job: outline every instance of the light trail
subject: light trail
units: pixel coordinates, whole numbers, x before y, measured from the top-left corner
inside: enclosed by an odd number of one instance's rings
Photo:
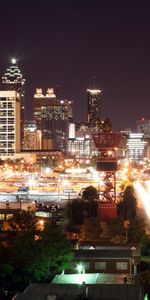
[[[135,181],[133,184],[135,192],[136,197],[138,201],[138,207],[142,207],[143,206],[148,217],[150,220],[150,181],[146,181],[143,183],[142,183],[139,181]]]

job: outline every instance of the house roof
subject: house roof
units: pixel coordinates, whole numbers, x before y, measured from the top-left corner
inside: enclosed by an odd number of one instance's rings
[[[89,250],[79,249],[81,250],[76,250],[74,251],[75,259],[101,259],[103,258],[108,259],[126,258],[128,259],[132,257],[132,250],[126,249],[104,249],[106,250],[102,249],[94,250],[96,249]]]
[[[98,284],[85,285],[69,284],[31,284],[24,292],[16,297],[16,300],[31,300],[35,299],[38,300],[47,300],[48,296],[56,295],[56,299],[60,300],[61,299],[69,300],[86,299],[82,297],[85,295],[87,291],[89,299],[96,300],[103,300],[107,299],[116,300],[143,300],[144,298],[142,294],[142,290],[140,286],[136,285],[124,284]]]

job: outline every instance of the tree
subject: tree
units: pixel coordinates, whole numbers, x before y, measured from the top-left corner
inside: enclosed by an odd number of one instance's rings
[[[83,236],[84,241],[85,240],[92,241],[96,241],[100,239],[100,234],[102,233],[102,229],[101,229],[99,220],[96,218],[88,218],[84,220],[84,224],[81,227],[81,232]]]
[[[136,217],[131,220],[130,221],[128,228],[128,235],[129,241],[134,242],[140,242],[143,236],[145,236],[145,222],[143,218]]]
[[[73,249],[71,243],[67,240],[66,239],[59,226],[56,226],[55,224],[49,225],[48,223],[45,229],[45,230],[41,232],[41,242],[42,250],[44,247],[44,252],[49,258],[49,270],[52,272],[59,272],[68,267],[70,263],[73,258]]]
[[[149,257],[150,253],[150,236],[148,235],[144,235],[141,240],[141,255],[146,256],[148,255]]]
[[[134,194],[134,190],[132,186],[127,186],[124,192],[123,196],[123,200],[118,203],[118,208],[117,208],[119,216],[123,217],[123,219],[129,219],[135,218],[136,214],[136,210],[137,202]]]
[[[118,218],[110,218],[112,219],[108,219],[107,222],[107,223],[111,237],[118,236],[116,235],[120,236],[124,236],[123,235],[125,236],[125,229],[123,220]]]
[[[42,279],[46,276],[48,267],[48,257],[44,255],[44,248],[43,250],[40,244],[40,240],[35,240],[35,232],[30,230],[31,231],[27,230],[29,231],[18,232],[15,239],[13,245],[8,249],[11,250],[10,261],[15,271],[15,274],[22,279],[25,278],[29,278],[30,281],[34,281],[32,280],[38,281]]]
[[[72,200],[72,202],[68,204],[67,203],[66,210],[66,215],[69,220],[69,223],[75,225],[79,225],[83,223],[84,206],[83,200],[79,199],[74,199],[76,200]]]
[[[6,246],[1,246],[0,256],[3,269],[8,262],[10,266],[10,270],[13,270],[11,280],[18,282],[26,282],[27,284],[31,281],[32,282],[43,280],[48,277],[51,273],[55,272],[59,272],[66,268],[72,259],[73,255],[72,246],[62,233],[59,226],[53,225],[47,225],[43,231],[37,232],[36,230],[32,230],[18,231],[14,237],[13,241]],[[39,236],[38,240],[35,236]]]
[[[88,188],[87,186],[83,192],[82,197],[83,200],[91,201],[100,199],[99,198],[99,194],[96,188],[92,186],[88,186]]]
[[[85,203],[85,207],[84,208],[86,213],[87,211],[87,217],[97,217],[98,213],[98,205],[97,201],[99,198],[99,194],[96,188],[92,186],[89,186],[83,191],[82,198],[83,199]]]
[[[19,211],[21,210],[17,211],[13,218],[9,221],[8,222],[11,230],[15,230],[16,232],[16,230],[20,231],[24,230],[33,229],[34,227],[35,221],[34,214],[28,211],[23,210]]]
[[[92,217],[97,217],[98,213],[98,202],[90,198],[91,200],[76,199],[74,200],[66,206],[66,215],[69,220],[70,225],[79,225],[83,224],[85,218]]]

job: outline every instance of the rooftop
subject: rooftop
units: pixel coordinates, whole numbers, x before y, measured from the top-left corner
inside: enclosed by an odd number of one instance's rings
[[[117,249],[94,249],[88,250],[83,249],[81,250],[75,250],[74,252],[76,260],[77,259],[87,259],[104,258],[131,258],[132,256],[132,250],[126,249],[121,249],[123,250]]]
[[[56,299],[60,300],[61,299],[68,300],[87,299],[85,296],[88,296],[88,299],[99,300],[144,300],[141,287],[137,285],[127,284],[90,284],[92,285],[86,284],[32,284],[21,294],[14,299],[19,300],[32,300],[34,299],[39,300]],[[52,298],[54,296],[57,298]]]

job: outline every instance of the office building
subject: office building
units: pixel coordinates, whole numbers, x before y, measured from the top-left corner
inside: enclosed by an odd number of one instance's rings
[[[91,126],[95,126],[100,119],[101,109],[101,90],[97,89],[87,89],[87,93],[88,107],[88,122]]]
[[[41,148],[41,131],[39,130],[37,130],[37,126],[36,126],[35,122],[28,121],[27,123],[27,120],[24,126],[24,135],[23,150],[40,150]]]
[[[128,159],[137,160],[142,159],[147,157],[147,143],[144,139],[144,134],[142,133],[129,133],[126,140],[126,147],[125,154]]]
[[[34,120],[37,126],[37,130],[41,130],[41,146],[42,150],[55,149],[65,151],[66,149],[66,144],[68,137],[68,128],[69,124],[72,120],[73,110],[73,102],[66,100],[60,100],[56,99],[56,95],[54,93],[54,89],[48,88],[46,95],[43,96],[42,89],[37,88],[34,97],[34,101],[33,110]]]
[[[8,156],[12,156],[16,153],[20,152],[20,94],[15,91],[0,91],[0,154],[1,158]]]
[[[73,156],[77,159],[87,160],[98,155],[98,152],[95,146],[92,135],[93,133],[93,129],[89,128],[88,126],[84,126],[84,125],[79,128],[78,126],[76,130],[75,129],[73,125],[75,124],[70,124],[69,129],[68,149],[68,154],[69,156]]]
[[[6,70],[2,78],[2,89],[5,90],[11,90],[20,93],[20,123],[21,132],[20,130],[21,138],[21,145],[23,141],[24,126],[24,122],[25,102],[24,97],[25,99],[25,80],[17,64],[16,59],[11,59],[11,64]]]
[[[150,139],[150,120],[148,119],[143,118],[137,121],[137,132],[142,133],[144,134],[144,138],[149,139]]]

